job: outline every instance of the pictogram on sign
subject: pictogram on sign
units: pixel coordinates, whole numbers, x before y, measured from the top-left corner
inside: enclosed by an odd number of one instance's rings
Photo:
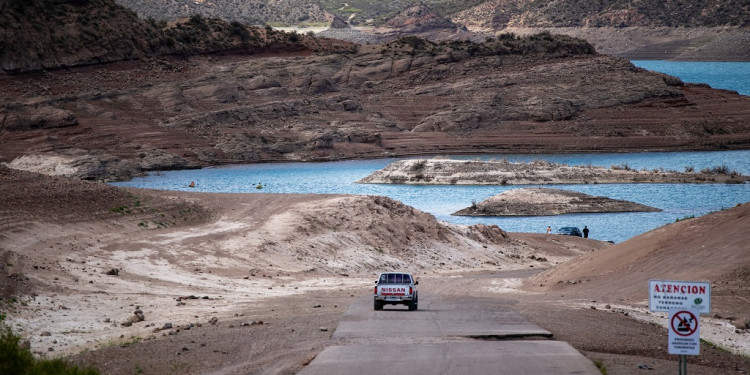
[[[682,336],[689,336],[693,335],[696,331],[698,327],[698,320],[691,312],[687,311],[681,311],[674,314],[670,323],[675,334]]]

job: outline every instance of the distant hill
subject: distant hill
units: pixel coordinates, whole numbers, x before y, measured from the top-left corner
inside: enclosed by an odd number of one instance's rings
[[[469,30],[491,32],[504,31],[524,35],[546,30],[583,39],[594,45],[598,52],[633,59],[668,59],[692,61],[750,61],[750,3],[746,0],[700,0],[696,1],[608,0],[515,0],[467,1],[449,0],[432,8],[442,13],[454,22],[466,26]]]
[[[322,23],[326,24],[332,22],[334,14],[354,25],[379,25],[416,3],[414,0],[350,0],[346,1],[336,0],[161,0],[115,0],[120,4],[134,10],[144,19],[151,18],[155,20],[171,20],[196,14],[251,24],[269,24],[275,26],[316,26]],[[439,14],[451,14],[482,2],[474,0],[439,10]],[[425,4],[432,8],[441,6],[447,0],[424,0]]]
[[[441,9],[454,11],[451,17],[454,21],[469,25],[482,26],[496,29],[507,27],[628,27],[635,26],[658,27],[706,27],[725,26],[750,27],[750,2],[743,0],[692,0],[688,1],[616,0],[493,0],[460,10],[466,2],[455,0],[448,0]]]
[[[750,27],[750,3],[746,0],[695,0],[687,1],[623,0],[421,0],[428,6],[441,15],[466,26],[499,29],[507,27],[629,27],[633,26],[656,27],[714,27],[719,26]],[[250,24],[270,24],[276,26],[289,26],[293,25],[310,26],[330,23],[334,15],[346,20],[352,25],[381,25],[389,19],[418,2],[411,0],[347,0],[145,0],[115,0],[120,4],[134,10],[143,19],[172,20],[197,14]]]

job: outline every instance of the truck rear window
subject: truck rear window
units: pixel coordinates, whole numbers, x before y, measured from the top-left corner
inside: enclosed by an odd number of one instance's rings
[[[402,274],[395,273],[391,274],[382,274],[380,277],[379,283],[392,284],[407,284],[411,283],[411,277],[407,274]]]

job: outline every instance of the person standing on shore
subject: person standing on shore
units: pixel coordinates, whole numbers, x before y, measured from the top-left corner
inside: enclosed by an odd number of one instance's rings
[[[546,230],[547,235],[548,234],[551,234],[551,226],[548,226]]]
[[[582,230],[584,238],[588,238],[589,232],[589,228],[588,230],[587,226],[584,226],[583,230]]]

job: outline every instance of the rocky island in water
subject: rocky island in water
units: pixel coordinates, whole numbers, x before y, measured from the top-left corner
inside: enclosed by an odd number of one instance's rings
[[[703,169],[696,171],[691,167],[687,167],[685,172],[658,169],[650,170],[635,170],[626,165],[616,165],[609,168],[594,166],[572,166],[543,161],[523,162],[463,160],[435,159],[413,159],[396,161],[359,181],[361,183],[399,184],[502,185],[598,184],[613,183],[746,183],[750,178],[724,166]]]
[[[478,203],[474,203],[469,207],[457,211],[452,215],[463,216],[547,216],[574,213],[601,213],[624,212],[657,212],[662,210],[657,208],[633,202],[589,195],[569,190],[533,187],[508,190]]]

